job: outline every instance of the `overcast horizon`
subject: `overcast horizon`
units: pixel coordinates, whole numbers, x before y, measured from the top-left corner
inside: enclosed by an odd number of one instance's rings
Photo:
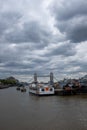
[[[13,76],[14,76],[24,81],[29,81],[28,77],[31,77],[35,72],[39,74],[48,74],[51,72],[53,72],[55,76],[59,79],[63,79],[65,77],[72,78],[76,78],[81,77],[87,74],[87,1],[85,0],[50,0],[18,0],[0,0],[0,78],[4,77]]]

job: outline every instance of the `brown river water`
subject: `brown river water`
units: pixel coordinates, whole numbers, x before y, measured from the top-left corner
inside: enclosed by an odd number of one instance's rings
[[[0,130],[87,130],[87,95],[66,96],[46,96],[40,97],[32,95],[29,94],[29,91],[27,87],[27,92],[25,93],[18,91],[17,91],[15,87],[13,87],[11,88],[0,90]]]

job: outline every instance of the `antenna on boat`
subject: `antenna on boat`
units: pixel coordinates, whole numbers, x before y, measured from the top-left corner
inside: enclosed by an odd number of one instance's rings
[[[50,82],[51,86],[53,83],[53,79],[54,77],[52,71],[50,74]]]
[[[34,83],[37,83],[37,75],[38,74],[34,73]]]

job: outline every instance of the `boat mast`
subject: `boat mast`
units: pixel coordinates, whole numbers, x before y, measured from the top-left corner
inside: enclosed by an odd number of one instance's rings
[[[53,77],[54,79],[53,74],[51,71],[50,76],[50,84],[53,85]]]
[[[38,74],[34,73],[34,83],[37,83],[37,75]]]

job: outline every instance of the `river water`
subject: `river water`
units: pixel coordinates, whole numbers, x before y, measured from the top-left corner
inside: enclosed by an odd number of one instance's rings
[[[27,93],[23,93],[19,91],[17,91],[15,87],[10,88],[1,90],[0,91],[0,130],[87,130],[87,95],[68,96],[48,96],[40,97],[32,95],[29,94],[29,91],[27,87]]]

